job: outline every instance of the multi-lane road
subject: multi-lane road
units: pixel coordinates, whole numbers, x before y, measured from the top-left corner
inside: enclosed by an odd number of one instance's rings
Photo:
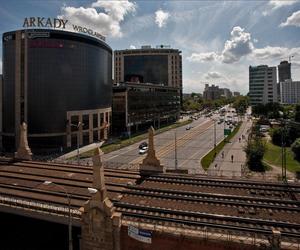
[[[175,151],[177,151],[177,169],[189,169],[189,173],[202,173],[203,171],[200,164],[200,159],[210,150],[214,147],[214,121],[210,118],[202,117],[194,121],[189,125],[193,128],[186,130],[187,125],[179,128],[170,130],[161,134],[155,135],[154,140],[156,155],[164,166],[169,169],[175,169]],[[116,164],[116,166],[125,167],[129,165],[134,169],[143,160],[146,154],[140,156],[138,147],[140,142],[121,149],[104,155],[104,161],[110,165]],[[223,133],[224,125],[223,123],[219,124],[216,123],[216,144],[223,139]],[[176,150],[175,150],[175,132],[176,134]]]

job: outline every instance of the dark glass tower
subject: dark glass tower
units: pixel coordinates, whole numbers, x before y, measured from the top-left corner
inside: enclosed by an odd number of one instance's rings
[[[77,124],[81,120],[85,125],[81,129],[80,144],[83,144],[85,133],[89,142],[93,141],[93,131],[97,132],[104,122],[108,123],[110,115],[105,113],[111,111],[112,59],[112,50],[105,42],[88,36],[75,33],[56,30],[36,29],[32,30],[21,30],[3,33],[3,142],[5,147],[13,149],[18,145],[19,135],[19,126],[24,120],[28,125],[28,135],[30,144],[47,147],[52,145],[56,147],[71,145],[72,136],[76,138],[71,123]],[[92,135],[85,131],[91,131]]]

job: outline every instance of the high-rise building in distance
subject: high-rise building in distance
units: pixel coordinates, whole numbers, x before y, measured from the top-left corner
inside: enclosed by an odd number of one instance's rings
[[[281,99],[280,97],[281,103],[288,104],[296,104],[300,102],[300,81],[293,81],[290,79],[288,79],[280,83],[280,91]]]
[[[277,78],[276,67],[269,67],[266,65],[261,65],[257,66],[249,66],[249,91],[250,103],[251,105],[264,104],[271,102],[276,102],[278,101],[277,90]]]
[[[210,86],[208,85],[210,84],[205,84],[205,88],[203,92],[203,98],[206,100],[215,100],[220,98],[222,93],[224,92],[219,88],[219,86],[214,85],[214,84]]]
[[[168,46],[159,46],[155,48],[151,48],[151,46],[143,46],[139,49],[134,49],[118,50],[114,51],[114,83],[130,82],[137,83],[149,83],[171,87],[176,87],[180,89],[180,96],[182,96],[182,60],[181,51],[177,49],[172,49]]]
[[[281,61],[279,65],[278,66],[278,74],[279,82],[282,82],[288,79],[291,79],[291,63],[290,63],[287,61]]]

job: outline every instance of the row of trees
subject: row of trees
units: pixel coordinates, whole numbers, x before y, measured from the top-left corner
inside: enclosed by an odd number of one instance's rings
[[[205,100],[201,97],[195,93],[192,93],[190,98],[184,99],[183,102],[183,110],[186,111],[192,111],[190,110],[200,111],[204,109],[205,108],[212,110],[218,109],[219,108],[228,104],[233,104],[233,107],[236,108],[237,112],[241,114],[245,113],[246,110],[248,106],[248,97],[244,96],[241,96],[229,98],[225,98],[223,97],[219,99],[215,100]]]
[[[252,107],[252,113],[260,118],[257,123],[252,129],[251,138],[248,143],[245,149],[247,156],[247,163],[250,169],[254,171],[264,171],[264,167],[262,161],[266,148],[265,143],[262,138],[259,128],[259,124],[267,124],[269,121],[269,119],[279,119],[286,124],[282,127],[274,128],[270,130],[270,135],[272,139],[272,143],[278,146],[283,146],[290,147],[293,152],[295,156],[295,159],[300,160],[300,124],[299,126],[300,118],[300,104],[292,106],[293,105],[284,106],[277,103],[269,103],[265,105],[262,104]]]
[[[259,130],[259,126],[256,124],[252,127],[251,131],[247,144],[244,149],[245,152],[247,157],[247,163],[246,161],[248,168],[252,171],[256,171],[261,172],[265,171],[265,168],[262,162],[263,157],[266,150],[266,144],[262,139],[261,134]]]
[[[269,103],[265,104],[259,104],[255,106],[252,107],[252,113],[254,116],[261,117],[269,119],[277,119],[281,118],[286,119],[292,119],[298,122],[300,122],[300,104],[294,105],[282,105],[278,103]]]

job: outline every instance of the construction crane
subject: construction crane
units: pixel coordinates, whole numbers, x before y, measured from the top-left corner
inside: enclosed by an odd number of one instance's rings
[[[291,63],[292,59],[294,56],[295,55],[289,55],[288,58],[288,62]],[[287,58],[288,57],[284,57],[280,58],[280,60],[286,60]]]

